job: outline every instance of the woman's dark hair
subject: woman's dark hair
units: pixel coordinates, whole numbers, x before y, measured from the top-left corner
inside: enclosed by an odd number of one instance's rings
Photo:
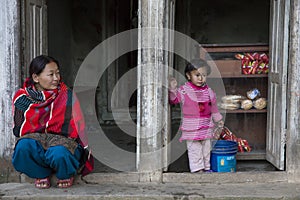
[[[39,75],[44,69],[48,63],[55,62],[59,69],[59,64],[57,60],[50,56],[42,55],[35,57],[31,62],[29,68],[29,76],[31,81],[33,82],[32,77],[33,74]]]
[[[186,75],[186,74],[194,70],[196,70],[200,68],[205,67],[207,71],[207,75],[209,75],[211,73],[211,69],[207,62],[205,60],[201,59],[195,59],[191,60],[186,66],[185,69],[184,73],[185,71],[185,77]]]

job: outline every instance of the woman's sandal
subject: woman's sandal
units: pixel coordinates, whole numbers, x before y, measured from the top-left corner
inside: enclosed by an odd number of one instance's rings
[[[60,188],[67,188],[72,186],[74,181],[74,177],[70,177],[72,178],[66,179],[60,180],[60,178],[57,182],[57,187]]]
[[[50,182],[50,178],[48,177],[44,178],[40,179],[40,178],[35,179],[35,187],[41,189],[45,189],[50,188],[51,184]]]

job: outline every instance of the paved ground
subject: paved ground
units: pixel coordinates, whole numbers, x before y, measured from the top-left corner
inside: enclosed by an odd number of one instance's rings
[[[115,184],[111,183],[101,184],[76,184],[72,187],[68,189],[59,189],[55,187],[43,190],[34,188],[33,184],[27,183],[9,183],[5,184],[0,184],[0,199],[6,200],[11,199],[30,199],[37,200],[41,199],[45,200],[60,199],[129,199],[224,199],[245,199],[249,200],[256,199],[300,199],[300,184],[282,183],[271,183],[267,184],[263,183],[257,184],[250,183],[240,184],[189,184],[185,183],[149,184],[142,183],[134,184]]]
[[[138,173],[93,173],[81,179],[77,177],[72,187],[67,189],[60,189],[56,187],[56,179],[52,176],[52,187],[48,189],[36,189],[33,184],[33,179],[29,179],[22,174],[19,179],[22,183],[13,182],[0,184],[0,200],[21,199],[45,200],[62,199],[91,199],[95,200],[100,199],[224,199],[244,199],[248,200],[259,199],[300,199],[300,183],[288,183],[287,174],[283,172],[252,172],[248,173],[238,172],[236,173],[199,173],[195,174],[189,173],[164,173],[162,177],[162,183],[148,182],[143,182],[144,178],[148,176],[147,174],[142,175]]]

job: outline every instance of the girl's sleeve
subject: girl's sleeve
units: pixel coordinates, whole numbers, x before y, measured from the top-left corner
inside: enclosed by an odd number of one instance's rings
[[[181,102],[181,97],[179,89],[176,88],[175,90],[169,90],[169,100],[170,104],[177,104]]]
[[[211,100],[211,109],[212,117],[214,121],[214,122],[218,122],[218,121],[222,120],[223,116],[220,113],[218,109],[216,96],[214,92],[212,91],[214,90],[209,89],[210,96]]]

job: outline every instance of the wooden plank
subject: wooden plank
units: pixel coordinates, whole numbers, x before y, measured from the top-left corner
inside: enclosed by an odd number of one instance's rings
[[[268,43],[211,43],[207,44],[201,44],[198,46],[209,47],[237,47],[241,46],[243,47],[254,46],[268,46]]]
[[[226,110],[220,109],[220,112],[223,113],[234,113],[238,114],[239,113],[244,113],[242,114],[247,113],[267,113],[267,109],[257,110],[259,109],[242,110],[244,109],[230,110]]]
[[[231,78],[238,77],[245,78],[262,77],[266,77],[269,75],[265,74],[242,74],[241,65],[241,61],[239,60],[216,60],[214,61],[208,61],[209,66],[210,65],[212,70],[210,75],[207,77],[211,78],[215,78],[226,77],[226,78],[233,77]]]
[[[272,51],[270,53],[270,73],[271,74],[268,85],[269,90],[268,97],[268,110],[266,146],[266,159],[276,167],[281,170],[284,170],[285,164],[286,123],[287,95],[287,78],[289,42],[289,13],[290,4],[289,0],[286,1],[282,0],[271,0],[271,7],[274,15],[271,22],[271,36],[270,34],[271,41],[270,46]]]
[[[257,151],[247,152],[238,152],[236,156],[236,159],[239,160],[265,160],[266,158],[266,152],[261,150]]]
[[[243,77],[246,75],[242,74],[241,67],[241,61],[237,59],[234,56],[227,58],[210,60],[213,53],[239,53],[264,52],[268,53],[270,47],[265,44],[261,45],[255,44],[256,45],[244,44],[233,45],[227,44],[226,46],[221,44],[219,45],[215,44],[211,44],[209,45],[205,45],[199,46],[199,54],[200,58],[207,60],[208,64],[212,67],[212,72],[209,77],[217,78],[215,77]],[[206,55],[211,54],[210,57]],[[263,75],[266,76],[268,75]]]
[[[221,77],[219,76],[225,77],[223,76],[232,77],[239,76],[242,74],[241,71],[241,61],[239,60],[217,60],[213,61],[208,61],[208,63],[211,67],[212,71],[209,77]]]
[[[24,40],[24,44],[23,57],[24,63],[22,71],[22,76],[23,81],[26,79],[29,73],[29,69],[28,67],[32,59],[37,56],[42,54],[47,55],[48,53],[48,47],[47,14],[47,6],[45,0],[24,0],[24,10],[22,10],[23,14],[22,23],[24,27],[22,31],[22,36]]]
[[[207,53],[228,52],[260,52],[267,52],[269,50],[268,46],[251,46],[247,47],[215,47],[206,47],[205,49]]]

